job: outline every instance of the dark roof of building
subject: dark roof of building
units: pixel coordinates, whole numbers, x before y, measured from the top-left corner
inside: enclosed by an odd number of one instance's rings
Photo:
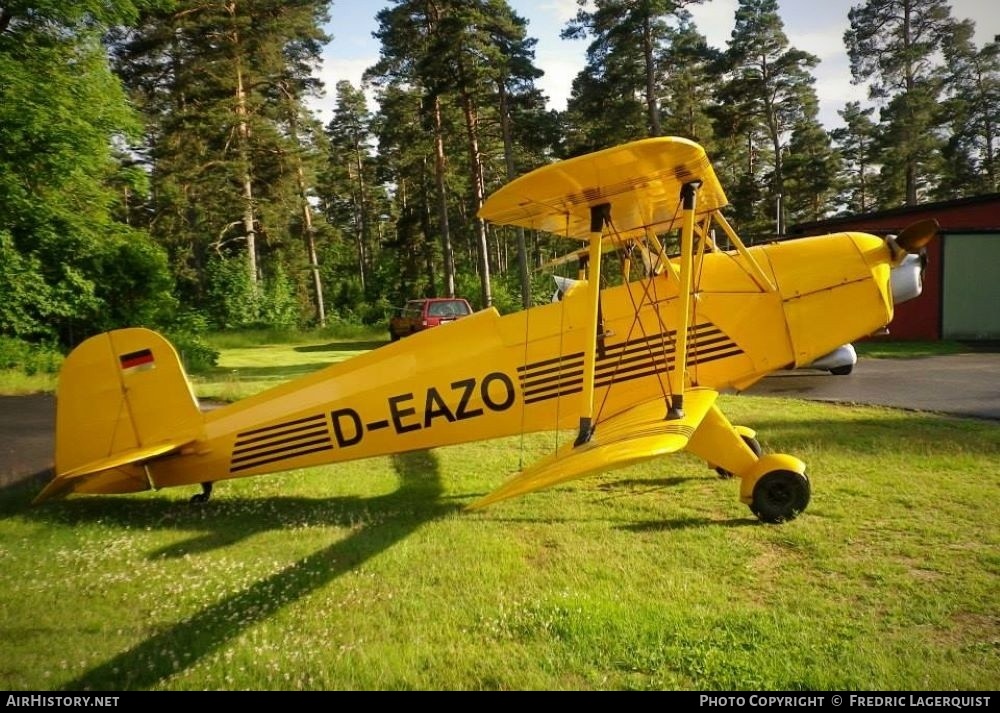
[[[911,223],[921,219],[934,218],[938,220],[943,230],[950,232],[1000,232],[1000,192],[965,198],[900,207],[882,211],[846,216],[842,216],[791,226],[788,231],[788,237],[798,237],[844,230],[867,230],[871,232],[898,232]]]

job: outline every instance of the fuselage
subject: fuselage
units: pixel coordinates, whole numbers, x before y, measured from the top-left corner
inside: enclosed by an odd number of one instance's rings
[[[388,345],[204,415],[204,438],[173,454],[139,465],[127,465],[79,485],[78,492],[118,492],[220,480],[544,430],[576,427],[581,409],[583,353],[595,335],[587,331],[587,305],[573,291],[564,300],[501,317],[493,308]],[[887,324],[892,317],[889,252],[880,238],[854,232],[754,247],[749,251],[772,284],[762,288],[746,269],[744,258],[729,252],[708,253],[697,260],[686,378],[690,386],[743,388],[774,370],[809,361]],[[607,416],[669,392],[668,371],[673,366],[679,285],[675,271],[666,268],[655,277],[601,290],[595,392],[601,415]]]

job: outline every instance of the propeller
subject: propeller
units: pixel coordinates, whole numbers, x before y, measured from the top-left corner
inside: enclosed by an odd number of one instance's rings
[[[893,264],[898,266],[908,254],[916,254],[924,256],[926,247],[937,235],[940,230],[940,225],[936,219],[927,219],[909,225],[897,236],[890,235],[886,237],[886,243],[891,252]],[[922,256],[922,262],[926,259]]]
[[[940,229],[940,225],[936,219],[927,219],[912,224],[906,227],[896,238],[896,243],[908,253],[918,253],[929,244],[932,239],[937,236]]]

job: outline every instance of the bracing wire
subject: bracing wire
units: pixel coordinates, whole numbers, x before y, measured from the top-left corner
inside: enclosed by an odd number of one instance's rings
[[[640,316],[640,311],[647,303],[651,304],[657,300],[655,279],[658,273],[659,262],[664,257],[658,252],[655,264],[651,266],[650,274],[640,282],[643,288],[643,295],[637,303],[630,285],[625,286],[632,304],[634,316],[623,343],[627,343],[632,339],[637,326],[653,364],[657,363],[657,356],[661,357],[663,363],[669,365],[669,354],[666,344],[669,332],[658,310],[653,310],[658,320],[663,338],[660,339],[660,355],[657,354]],[[626,351],[624,347],[620,350],[614,367],[611,371],[608,380],[608,385],[594,419],[599,421],[610,395],[612,385],[624,358]],[[665,386],[663,373],[656,369],[655,373],[661,394],[667,403],[673,394],[668,378]],[[621,236],[612,223],[610,224],[613,240],[620,251],[621,249]],[[652,288],[654,299],[650,299],[650,284]],[[679,205],[675,211],[674,220],[677,216]],[[676,346],[676,338],[672,341]]]

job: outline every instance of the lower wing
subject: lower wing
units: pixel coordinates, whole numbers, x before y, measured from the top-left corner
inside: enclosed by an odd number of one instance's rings
[[[479,509],[497,502],[589,475],[631,465],[648,459],[683,450],[719,395],[715,390],[696,388],[685,392],[683,418],[666,420],[666,406],[661,398],[640,404],[598,423],[590,441],[579,446],[570,443],[526,469],[491,493],[471,504],[469,509]]]

